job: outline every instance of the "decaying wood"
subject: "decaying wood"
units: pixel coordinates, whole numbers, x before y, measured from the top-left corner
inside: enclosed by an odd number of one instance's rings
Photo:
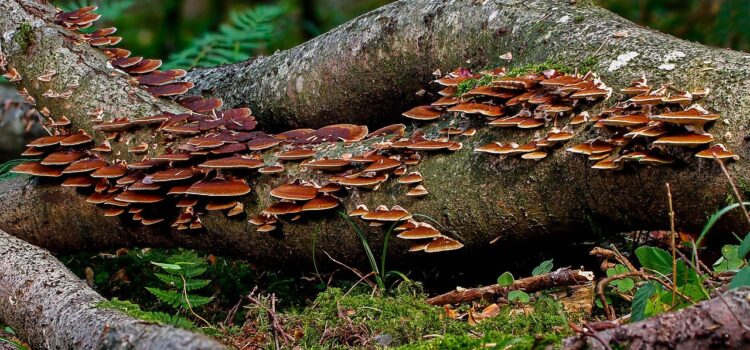
[[[510,4],[501,1],[469,2],[401,1],[360,18],[311,43],[267,59],[263,70],[250,64],[212,70],[232,87],[244,88],[240,78],[273,82],[258,91],[276,96],[273,103],[287,103],[294,113],[308,109],[322,117],[334,110],[357,121],[356,115],[399,116],[392,109],[379,114],[376,109],[402,101],[415,102],[413,93],[429,80],[434,67],[446,71],[460,64],[478,67],[495,62],[501,53],[513,51],[515,65],[559,59],[574,66],[595,51],[596,69],[607,83],[617,90],[642,74],[648,74],[654,84],[670,82],[684,88],[709,87],[713,90],[702,104],[724,117],[710,131],[742,158],[728,167],[741,183],[747,183],[749,151],[744,140],[750,82],[746,54],[708,48],[638,27],[604,10],[586,5],[571,5],[569,1],[541,0]],[[636,228],[666,228],[667,218],[662,184],[668,181],[673,185],[678,229],[689,231],[701,227],[706,216],[725,204],[727,186],[714,162],[696,159],[682,165],[636,168],[618,172],[593,171],[584,160],[558,149],[541,162],[497,158],[472,152],[475,147],[492,141],[525,143],[532,133],[482,127],[476,135],[465,140],[463,150],[448,154],[432,154],[411,170],[421,171],[430,194],[422,199],[407,199],[404,187],[390,182],[376,191],[354,190],[344,202],[348,211],[362,202],[370,207],[400,204],[410,211],[437,219],[445,233],[464,242],[466,254],[484,250],[504,254],[519,246],[554,240],[556,244],[575,241],[594,232],[605,234]],[[60,251],[117,247],[125,245],[182,246],[241,255],[267,262],[309,262],[312,243],[341,260],[363,260],[358,240],[349,227],[333,214],[303,223],[288,223],[283,226],[284,239],[254,233],[255,228],[243,220],[229,220],[221,213],[211,213],[202,219],[207,232],[190,236],[161,227],[149,230],[111,218],[102,218],[100,210],[83,202],[83,197],[45,182],[19,180],[1,183],[0,228],[39,246]],[[90,130],[92,124],[87,112],[101,106],[107,121],[115,116],[138,117],[162,111],[181,111],[180,107],[163,99],[154,99],[129,82],[128,77],[107,69],[104,57],[93,48],[71,42],[65,31],[43,20],[45,7],[21,0],[0,3],[3,55],[24,76],[35,77],[52,68],[57,71],[56,90],[64,89],[67,82],[86,78],[67,100],[48,99],[32,79],[20,84],[56,115],[66,115],[78,127]],[[330,79],[339,88],[303,84],[303,92],[320,94],[301,99],[281,88],[296,80],[316,81],[300,73],[284,77],[273,75],[274,67],[305,67],[290,60],[297,58],[316,61],[310,75],[337,60],[349,63],[336,69]],[[248,214],[255,214],[274,201],[268,194],[271,188],[296,179],[322,180],[320,175],[291,164],[281,177],[262,176],[253,180],[254,196],[243,199]],[[327,101],[324,96],[341,92],[352,104],[371,99],[375,110],[346,109],[329,101],[332,109],[314,108],[299,101]],[[275,125],[274,112],[291,125],[317,125],[309,119],[297,120],[265,104],[254,106],[262,124]],[[323,145],[317,149],[319,157],[361,152],[369,148],[364,142],[351,145]],[[23,50],[13,38],[19,31],[19,23],[31,23],[34,43]],[[739,215],[729,215],[715,227],[716,232],[746,231]],[[204,89],[220,88],[220,81],[197,73],[191,76]],[[256,92],[217,90],[229,106],[245,103],[231,98]],[[404,255],[408,244],[397,240],[397,248],[388,250],[392,259],[409,262]],[[434,123],[417,124],[430,135],[449,124],[449,119]],[[133,133],[132,143],[155,140],[149,129]],[[373,244],[382,243],[382,231],[374,228],[367,233]],[[586,140],[594,134],[583,130],[572,143]],[[659,68],[668,56],[675,68]],[[337,38],[345,40],[341,46],[330,44]],[[613,38],[613,33],[624,31],[630,34]],[[273,151],[262,155],[273,162]],[[343,87],[355,84],[367,91]],[[423,40],[412,34],[424,30]],[[405,60],[411,51],[418,58]],[[327,123],[344,119],[320,119]],[[120,144],[119,152],[128,159]],[[150,154],[164,150],[156,147]]]
[[[96,307],[105,299],[90,288],[47,251],[40,249],[0,231],[0,320],[14,329],[35,349],[195,349],[224,349],[223,345],[207,337],[173,327],[148,323],[112,310]]]
[[[482,287],[467,289],[460,289],[430,298],[426,302],[432,305],[441,305],[462,303],[487,298],[495,298],[506,295],[509,291],[516,290],[522,290],[530,293],[543,290],[559,287],[563,287],[587,283],[593,281],[593,273],[579,270],[571,270],[567,268],[563,268],[549,273],[524,278],[514,281],[511,286],[505,287],[496,284]]]
[[[667,313],[642,321],[595,333],[597,337],[612,348],[649,349],[707,349],[712,348],[745,349],[750,346],[750,289],[746,287],[730,291],[703,302],[676,312]],[[606,349],[599,340],[592,338],[577,338],[569,338],[565,343],[564,349]]]

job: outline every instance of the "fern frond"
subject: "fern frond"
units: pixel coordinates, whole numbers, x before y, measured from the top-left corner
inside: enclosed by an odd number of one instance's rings
[[[183,301],[183,297],[181,292],[171,291],[158,288],[150,287],[145,287],[149,292],[155,296],[162,302],[172,307],[176,308],[180,307],[184,305],[187,306]]]
[[[277,5],[261,5],[248,10],[230,13],[230,23],[221,25],[217,32],[208,33],[197,39],[187,48],[170,56],[164,65],[165,69],[180,68],[207,67],[223,64],[244,61],[251,57],[255,49],[266,47],[275,36],[275,22],[288,11],[284,7]]]

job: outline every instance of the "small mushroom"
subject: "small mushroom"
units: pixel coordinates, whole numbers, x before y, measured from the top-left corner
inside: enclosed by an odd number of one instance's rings
[[[340,202],[337,198],[330,195],[324,194],[313,199],[305,203],[302,207],[302,211],[320,211],[327,210],[335,208],[339,206]]]
[[[362,204],[359,204],[353,211],[349,213],[349,216],[361,216],[369,212],[369,211],[366,205]]]
[[[714,159],[712,158],[738,160],[740,157],[729,150],[722,144],[715,144],[707,149],[696,153],[695,157],[703,158]]]
[[[402,232],[397,235],[398,238],[409,240],[417,240],[433,238],[441,237],[441,233],[429,224],[425,223],[420,223],[417,227]]]
[[[187,194],[202,196],[209,196],[213,197],[217,196],[221,197],[232,196],[241,196],[250,192],[251,188],[244,181],[234,180],[212,179],[214,180],[206,180],[197,182],[188,188],[184,193]]]
[[[314,199],[317,195],[318,191],[315,187],[311,186],[300,185],[292,184],[284,184],[274,189],[270,192],[271,196],[281,199],[290,200],[298,200],[305,201]]]
[[[58,177],[62,175],[62,171],[61,169],[44,165],[38,162],[29,162],[25,163],[21,163],[10,170],[11,173],[31,175],[35,176],[44,177]]]
[[[403,113],[402,115],[407,118],[423,121],[427,121],[434,120],[440,118],[444,113],[440,111],[431,106],[420,106],[411,109]]]
[[[406,195],[410,197],[413,197],[418,198],[426,196],[429,192],[428,191],[424,186],[420,184],[412,188],[408,191]]]
[[[436,238],[425,246],[424,251],[428,253],[433,253],[461,249],[464,245],[458,241],[445,236],[441,236]]]

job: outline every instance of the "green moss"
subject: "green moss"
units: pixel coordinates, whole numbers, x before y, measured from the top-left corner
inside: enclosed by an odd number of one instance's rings
[[[28,23],[21,23],[17,31],[13,37],[13,40],[20,46],[23,51],[25,51],[34,44],[33,27]]]
[[[585,17],[582,15],[577,15],[574,19],[575,23],[580,23],[584,21]]]
[[[572,73],[574,69],[561,63],[550,60],[548,60],[542,63],[529,64],[517,67],[512,68],[507,74],[507,76],[519,76],[528,74],[532,74],[541,72],[545,70],[552,69],[566,73]]]
[[[359,345],[352,339],[366,339],[384,346],[400,346],[404,349],[422,349],[477,348],[480,344],[509,342],[515,344],[514,349],[531,349],[542,343],[549,344],[558,342],[567,335],[567,317],[560,303],[544,295],[520,310],[508,305],[502,307],[499,315],[472,326],[465,321],[448,318],[443,308],[429,305],[425,301],[426,297],[418,290],[407,286],[391,295],[372,296],[369,290],[363,288],[348,293],[332,287],[320,294],[312,305],[289,315],[288,325],[295,325],[303,330],[304,335],[297,344],[303,348],[343,348],[349,345]],[[438,339],[426,340],[425,335],[439,335]],[[471,334],[484,334],[483,338]]]
[[[116,298],[115,298],[110,301],[103,301],[95,305],[95,307],[103,309],[110,309],[118,311],[135,318],[145,321],[160,324],[170,324],[179,327],[189,329],[195,328],[194,324],[188,319],[175,315],[170,315],[165,313],[145,311],[141,310],[140,306],[129,301],[122,301]]]
[[[578,68],[579,68],[579,72],[585,73],[590,71],[594,71],[596,67],[599,63],[598,59],[592,56],[589,56],[581,62]]]
[[[469,91],[477,87],[489,85],[492,81],[493,77],[489,75],[484,75],[480,78],[476,79],[469,79],[462,82],[457,86],[457,95],[460,96]]]

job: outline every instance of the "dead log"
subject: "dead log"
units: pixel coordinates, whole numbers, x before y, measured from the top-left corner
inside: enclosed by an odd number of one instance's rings
[[[98,308],[97,304],[105,300],[48,252],[0,231],[0,299],[0,320],[12,327],[35,349],[112,349],[116,348],[187,349],[224,349],[223,345],[205,336],[170,326],[160,325],[142,321],[113,310]]]
[[[552,272],[520,279],[515,281],[511,286],[505,287],[497,284],[493,285],[467,289],[459,289],[427,299],[428,304],[435,305],[458,304],[488,298],[496,298],[507,294],[507,292],[514,290],[521,290],[530,293],[543,290],[560,287],[564,287],[584,284],[593,280],[593,273],[579,270],[571,270],[567,268],[563,268]]]
[[[602,342],[611,348],[648,349],[707,349],[711,348],[744,349],[750,347],[750,293],[750,288],[745,287],[726,292],[708,300],[678,311],[664,314],[642,321],[595,333],[599,341],[593,337],[583,338],[576,337],[565,340],[564,349],[606,349]]]
[[[497,1],[445,3],[435,1],[415,0],[399,2],[356,20],[320,40],[346,39],[341,47],[360,48],[336,59],[352,63],[334,71],[346,73],[359,85],[367,86],[367,92],[351,89],[345,93],[352,101],[373,100],[377,106],[390,105],[384,101],[401,101],[429,79],[429,71],[437,67],[446,70],[473,56],[486,58],[471,63],[480,66],[512,50],[518,63],[536,63],[557,57],[576,66],[577,59],[595,54],[596,67],[608,84],[618,89],[645,72],[658,82],[691,88],[707,86],[713,89],[703,105],[722,114],[724,121],[714,124],[710,132],[741,157],[729,166],[739,183],[749,183],[747,167],[750,154],[744,138],[748,103],[736,103],[750,96],[746,54],[712,49],[638,27],[604,10],[589,5],[572,5],[567,1],[538,0],[517,5]],[[587,161],[558,149],[540,162],[498,158],[474,153],[473,149],[490,141],[525,142],[534,136],[527,132],[482,128],[455,153],[427,155],[420,164],[409,169],[420,171],[431,194],[422,199],[405,198],[405,188],[391,180],[376,191],[352,190],[343,202],[348,211],[361,203],[373,208],[381,204],[405,206],[410,212],[429,216],[440,223],[442,231],[464,243],[467,256],[479,251],[504,254],[521,245],[532,247],[539,242],[567,243],[595,233],[608,234],[635,228],[664,228],[667,222],[664,182],[672,183],[679,229],[690,231],[703,225],[703,218],[724,205],[728,187],[718,168],[709,160],[692,159],[684,164],[658,167],[640,167],[618,172],[603,172],[591,169]],[[258,233],[246,220],[229,219],[215,211],[201,218],[206,231],[196,235],[173,231],[167,227],[145,228],[131,224],[125,219],[102,218],[101,209],[84,203],[83,197],[45,181],[12,180],[0,183],[0,228],[34,244],[60,252],[137,245],[192,247],[240,255],[265,262],[308,262],[314,240],[319,251],[326,251],[342,261],[363,260],[360,243],[348,225],[332,214],[302,223],[285,222],[280,238]],[[16,0],[0,3],[3,56],[26,78],[18,85],[57,115],[66,115],[76,126],[90,131],[94,123],[87,113],[101,108],[106,121],[118,116],[134,118],[168,111],[179,112],[185,109],[165,99],[155,99],[133,84],[129,76],[106,69],[106,58],[94,48],[77,44],[68,32],[50,22],[53,14],[48,7],[24,0]],[[252,178],[253,197],[242,199],[247,213],[252,216],[276,201],[268,194],[275,186],[295,180],[324,181],[326,177],[291,164],[283,175]],[[346,146],[325,144],[315,148],[319,156],[337,156],[345,152],[357,154],[371,147],[366,142]],[[72,91],[66,99],[44,97],[47,88],[33,80],[52,68],[58,73],[53,92]],[[129,143],[155,142],[158,147],[148,150],[149,156],[164,152],[160,134],[146,129],[131,133]],[[325,100],[323,94],[299,100],[269,89],[276,84],[260,90],[275,94],[296,111],[311,107],[296,101]],[[290,59],[310,48],[327,46],[314,41],[279,56],[278,68],[296,66]],[[741,216],[726,216],[715,229],[719,232],[745,231]],[[237,77],[273,77],[273,59],[267,59],[268,69],[233,71]],[[31,25],[28,46],[10,39],[21,33],[20,22]],[[451,122],[446,120],[418,125],[430,135]],[[113,155],[131,161],[125,141],[114,144]],[[408,244],[399,240],[390,256],[404,261]],[[322,59],[337,51],[316,51],[315,68],[331,63]],[[382,243],[382,229],[372,229],[367,232],[373,246]],[[670,52],[680,52],[673,59],[674,69],[659,68]],[[386,67],[394,56],[403,84]],[[584,129],[573,142],[584,141],[596,134]],[[339,92],[323,87],[304,89],[324,94]],[[425,31],[423,40],[412,41],[417,28]],[[232,93],[221,94],[230,106],[244,102],[231,102]],[[279,124],[270,116],[260,118],[261,123]],[[418,53],[416,60],[403,60],[409,51]],[[67,84],[85,78],[87,83],[67,88]],[[342,76],[335,76],[336,86],[346,86]],[[306,121],[289,122],[294,125],[317,125]],[[372,24],[379,21],[392,24],[384,28]],[[296,81],[298,77],[279,77],[280,81]],[[428,20],[430,26],[417,26],[418,20]],[[462,51],[468,57],[444,56]],[[220,85],[215,81],[206,87],[211,90]],[[389,92],[388,99],[372,98]],[[217,69],[216,76],[232,76]],[[273,161],[273,151],[262,155]],[[417,256],[412,261],[434,261]],[[200,84],[211,79],[198,75]],[[386,84],[376,78],[376,72],[385,78]],[[349,109],[347,115],[357,115],[357,109]],[[290,113],[277,113],[285,121]]]

